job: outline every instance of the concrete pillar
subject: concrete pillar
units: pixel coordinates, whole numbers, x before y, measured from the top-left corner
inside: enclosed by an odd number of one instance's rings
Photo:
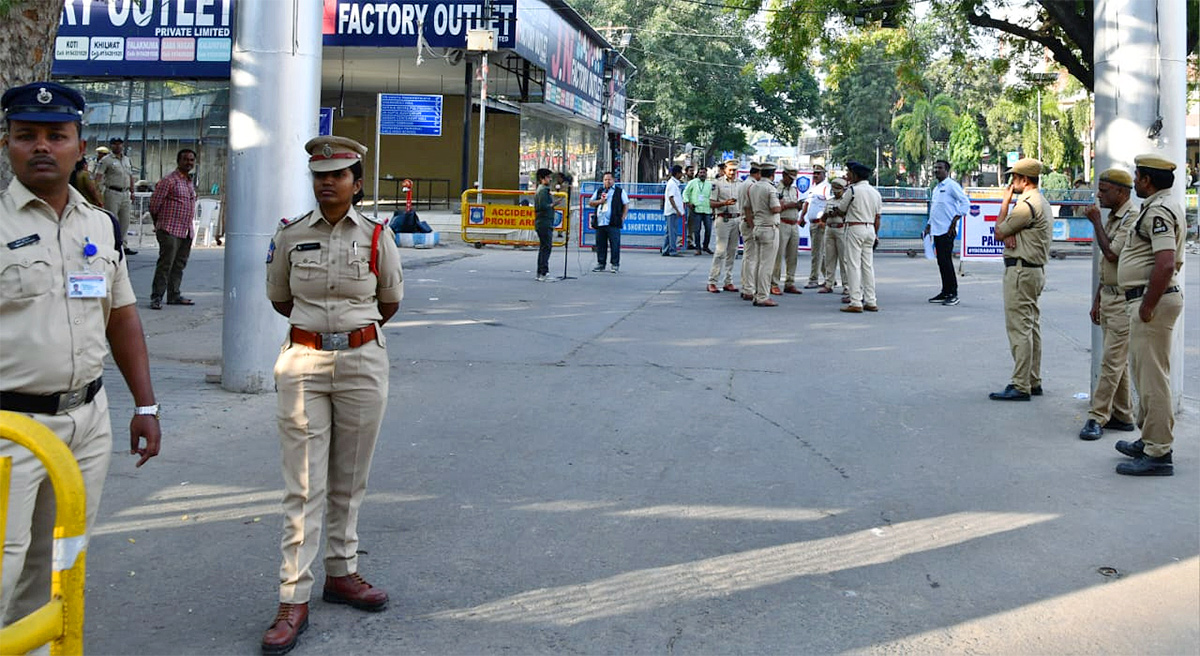
[[[1116,166],[1132,171],[1134,158],[1140,154],[1154,152],[1178,164],[1173,191],[1175,200],[1183,207],[1186,172],[1185,98],[1186,90],[1186,4],[1177,0],[1096,0],[1094,7],[1096,172]],[[1171,385],[1177,412],[1182,402],[1184,359],[1184,312],[1175,327],[1171,366]],[[1092,332],[1092,382],[1097,378],[1102,345],[1102,332],[1095,327]],[[1155,129],[1161,119],[1161,129]]]
[[[286,330],[287,320],[274,312],[265,294],[265,261],[270,240],[281,218],[298,215],[316,207],[303,144],[318,133],[318,124],[322,46],[323,0],[256,0],[236,4],[230,99],[230,123],[222,344],[222,386],[231,392],[256,393],[273,390],[273,366]]]

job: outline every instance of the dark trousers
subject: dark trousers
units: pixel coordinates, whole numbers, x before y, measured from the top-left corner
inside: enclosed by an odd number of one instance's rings
[[[936,256],[942,283],[941,294],[946,295],[957,295],[958,284],[954,269],[953,258],[954,238],[949,232],[943,235],[934,236],[934,243]]]
[[[549,275],[549,260],[552,248],[553,228],[548,226],[535,228],[539,241],[539,246],[537,264],[537,276]]]
[[[612,226],[598,226],[596,229],[596,249],[598,265],[602,267],[606,265],[606,259],[608,259],[614,267],[618,267],[620,263],[620,246],[621,234],[620,229]],[[608,256],[611,249],[611,257]]]
[[[698,249],[709,249],[710,244],[713,220],[713,215],[710,213],[701,213],[693,211],[689,221],[689,226],[692,236],[692,247]],[[703,232],[703,238],[701,241],[701,232]]]
[[[165,291],[168,301],[174,301],[181,297],[181,284],[184,270],[189,258],[192,239],[175,237],[164,230],[156,229],[156,235],[160,250],[153,278],[151,300],[162,300]]]

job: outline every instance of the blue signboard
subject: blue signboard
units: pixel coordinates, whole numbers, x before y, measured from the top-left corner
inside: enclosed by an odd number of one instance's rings
[[[319,118],[318,135],[324,136],[333,134],[333,115],[335,108],[331,107],[321,107],[319,114]]]
[[[328,46],[392,47],[416,47],[420,39],[430,47],[465,48],[467,31],[474,29],[494,29],[497,33],[497,48],[511,49],[516,45],[516,0],[494,0],[490,1],[492,20],[483,21],[485,0],[324,0],[323,27],[323,45]]]
[[[666,226],[665,217],[661,210],[630,208],[622,225],[621,231],[623,235],[638,235],[663,236],[666,232]],[[593,234],[595,230],[589,226],[596,209],[584,206],[583,211],[582,223],[585,235]]]
[[[146,2],[134,0],[65,0],[55,45],[54,76],[173,78],[230,78],[234,0],[181,0]]]
[[[439,95],[396,94],[380,94],[379,134],[384,135],[441,136],[442,122],[443,98]]]

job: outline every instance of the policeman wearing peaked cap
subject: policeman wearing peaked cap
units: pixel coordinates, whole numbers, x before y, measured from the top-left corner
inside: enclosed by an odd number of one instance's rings
[[[114,221],[69,185],[70,174],[87,149],[79,134],[86,103],[77,91],[53,82],[37,82],[7,90],[0,99],[7,134],[3,138],[15,177],[0,198],[0,327],[0,409],[29,417],[49,428],[71,450],[86,488],[86,516],[89,533],[94,522],[113,449],[113,435],[106,393],[101,379],[106,353],[111,352],[137,407],[118,410],[133,415],[128,425],[130,450],[140,457],[139,466],[158,454],[161,434],[144,337]],[[52,565],[59,550],[53,540],[54,498],[45,470],[32,452],[0,439],[0,457],[12,457],[0,600],[0,625],[9,625],[49,601]]]
[[[1132,176],[1123,169],[1111,168],[1098,175],[1097,199],[1100,207],[1090,206],[1085,213],[1093,226],[1094,240],[1101,256],[1099,262],[1099,283],[1094,294],[1090,314],[1091,321],[1102,329],[1102,356],[1098,375],[1092,390],[1090,414],[1079,434],[1080,439],[1091,441],[1099,439],[1106,429],[1126,431],[1134,430],[1131,388],[1128,360],[1129,331],[1130,323],[1123,292],[1117,280],[1119,258],[1127,238],[1130,219],[1134,214],[1131,199]],[[1107,219],[1102,222],[1100,208],[1108,209]]]
[[[308,623],[308,606],[314,581],[312,566],[321,550],[321,524],[326,523],[323,600],[377,612],[387,607],[388,594],[359,575],[357,521],[387,400],[389,364],[382,327],[398,309],[403,293],[402,270],[393,233],[384,223],[362,215],[352,204],[363,183],[362,158],[368,150],[360,143],[343,137],[321,136],[305,144],[317,208],[295,219],[281,221],[266,257],[267,295],[276,311],[289,318],[290,327],[274,369],[278,402],[277,416],[285,488],[278,613],[261,641],[263,654],[281,654],[291,650]]]
[[[1011,381],[1003,391],[988,394],[990,399],[1000,401],[1029,401],[1031,396],[1042,394],[1041,376],[1040,297],[1045,285],[1044,265],[1048,262],[1052,235],[1052,210],[1039,188],[1042,163],[1034,158],[1023,158],[1007,171],[1013,179],[1004,192],[995,230],[996,237],[1005,241],[1003,293],[1007,334],[1014,363]]]
[[[1118,474],[1138,476],[1173,476],[1174,398],[1170,383],[1170,360],[1173,329],[1184,308],[1184,299],[1178,274],[1184,262],[1185,229],[1183,207],[1172,195],[1175,164],[1155,153],[1135,157],[1134,191],[1145,200],[1131,226],[1118,262],[1117,279],[1123,289],[1129,315],[1129,358],[1133,380],[1138,393],[1137,425],[1141,428],[1141,439],[1133,442],[1118,441],[1115,449],[1134,460],[1119,464],[1116,469]]]

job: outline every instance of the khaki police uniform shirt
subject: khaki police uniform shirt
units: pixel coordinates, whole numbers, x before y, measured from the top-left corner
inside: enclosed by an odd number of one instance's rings
[[[876,215],[882,214],[882,199],[877,190],[864,180],[860,180],[848,186],[844,192],[842,198],[831,202],[843,215],[831,222],[853,224],[862,223],[874,225]]]
[[[0,194],[0,304],[0,390],[46,395],[79,389],[101,376],[109,346],[105,331],[111,310],[135,303],[136,298],[130,284],[126,265],[116,248],[115,230],[109,214],[90,204],[72,187],[61,219],[51,207],[14,179],[6,191]],[[103,274],[106,296],[95,298],[68,298],[69,275],[77,273]],[[83,252],[87,244],[96,245],[97,253],[89,258]]]
[[[114,154],[109,154],[102,159],[97,166],[96,173],[102,192],[112,187],[117,187],[128,191],[133,184],[133,177],[131,159],[126,155],[118,157]]]
[[[748,195],[749,189],[758,181],[752,177],[748,177],[738,183],[737,191],[738,209],[737,218],[744,218],[744,214],[749,209],[749,199]]]
[[[1137,217],[1131,217],[1124,248],[1121,252],[1118,263],[1118,284],[1126,289],[1148,285],[1155,261],[1155,252],[1174,249],[1176,266],[1167,287],[1178,285],[1177,275],[1184,261],[1184,248],[1186,232],[1182,220],[1183,214],[1182,207],[1172,201],[1170,189],[1159,191],[1145,199]]]
[[[1046,264],[1049,258],[1049,252],[1053,234],[1052,211],[1048,202],[1039,189],[1028,189],[1012,202],[1005,220],[998,225],[1006,235],[1013,235],[1016,239],[1016,248],[1005,247],[1003,257],[1019,258],[1030,264]]]
[[[781,198],[779,200],[781,206],[786,203],[798,203],[797,207],[788,209],[782,209],[779,215],[781,219],[786,219],[796,223],[799,218],[800,193],[793,183],[780,191]]]
[[[775,186],[765,178],[755,183],[749,188],[747,193],[753,212],[754,227],[767,227],[779,224],[780,215],[778,210],[779,206],[778,193]]]
[[[726,178],[722,177],[714,181],[713,191],[711,202],[714,206],[713,211],[719,217],[723,214],[731,214],[733,218],[740,218],[741,214],[741,208],[739,194],[740,183],[736,181],[730,181]],[[733,205],[716,207],[716,205],[732,198],[735,201]]]
[[[1128,219],[1132,213],[1132,201],[1128,200],[1118,208],[1109,211],[1108,217],[1103,227],[1110,243],[1110,250],[1120,257],[1128,237],[1128,230],[1130,223]],[[1100,284],[1112,286],[1118,285],[1118,278],[1117,273],[1118,263],[1101,256],[1100,261]]]
[[[349,332],[381,320],[377,303],[399,303],[403,296],[403,280],[399,252],[390,228],[384,227],[378,242],[377,259],[378,277],[370,271],[371,245],[375,224],[352,207],[349,214],[335,224],[328,223],[318,210],[281,224],[272,240],[267,262],[267,297],[274,302],[294,302],[289,320],[292,325],[311,332]]]

